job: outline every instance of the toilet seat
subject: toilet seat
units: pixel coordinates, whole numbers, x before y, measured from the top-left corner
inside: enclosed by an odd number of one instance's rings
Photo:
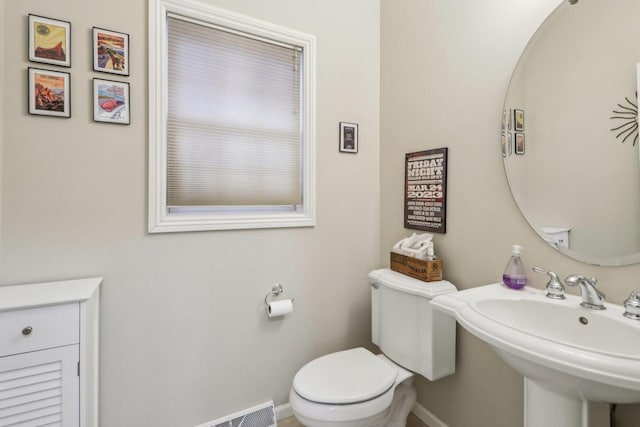
[[[310,362],[297,372],[293,381],[293,389],[301,397],[311,402],[336,405],[349,405],[368,401],[381,396],[393,388],[398,376],[398,370],[369,351],[363,348],[356,348],[334,353],[316,359]]]
[[[304,423],[308,420],[319,420],[330,423],[336,422],[339,423],[350,422],[356,420],[366,420],[385,415],[392,403],[394,394],[394,389],[393,387],[381,395],[373,399],[358,403],[342,405],[337,405],[318,403],[307,400],[303,398],[292,388],[289,396],[289,402],[296,416],[300,422]]]

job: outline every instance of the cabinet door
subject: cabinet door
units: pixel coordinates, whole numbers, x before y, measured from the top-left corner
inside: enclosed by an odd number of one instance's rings
[[[12,426],[27,427],[44,426],[75,427],[79,426],[79,379],[78,374],[79,344],[3,357],[0,358],[0,427]]]

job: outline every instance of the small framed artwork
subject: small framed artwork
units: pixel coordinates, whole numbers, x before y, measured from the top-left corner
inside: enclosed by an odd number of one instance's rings
[[[524,110],[516,109],[514,109],[514,130],[520,132],[525,130],[524,114]]]
[[[28,26],[29,30],[28,47],[29,48],[28,57],[29,61],[49,64],[67,67],[71,67],[71,26],[70,22],[62,21],[29,14],[28,19],[29,21]]]
[[[502,121],[501,130],[503,133],[506,132],[508,123],[508,111],[509,110],[505,109],[503,111]]]
[[[340,122],[340,137],[339,152],[358,153],[358,124],[344,122]]]
[[[95,27],[93,29],[93,70],[95,71],[129,76],[129,34],[120,33]]]
[[[28,67],[28,114],[68,118],[71,116],[70,101],[70,73],[49,70],[39,69]]]
[[[523,133],[516,133],[514,134],[515,142],[515,153],[521,155],[525,154],[525,134]]]
[[[130,108],[129,83],[93,78],[94,106],[94,112],[93,117],[93,121],[129,125],[130,123]]]

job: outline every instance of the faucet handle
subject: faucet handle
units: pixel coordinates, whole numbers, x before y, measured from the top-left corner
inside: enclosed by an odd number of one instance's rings
[[[640,320],[640,289],[635,289],[631,294],[627,300],[625,300],[624,305],[625,311],[623,315],[626,317],[636,320]]]
[[[557,274],[551,271],[544,269],[540,267],[535,266],[531,269],[535,272],[548,274],[549,280],[546,286],[546,297],[553,299],[565,299],[564,291],[564,287],[558,278]]]
[[[598,279],[594,277],[590,277],[592,278],[588,279],[594,288],[594,289],[599,296],[603,299],[607,298],[606,297],[605,293],[599,290],[601,289],[596,288],[597,282],[598,284]]]

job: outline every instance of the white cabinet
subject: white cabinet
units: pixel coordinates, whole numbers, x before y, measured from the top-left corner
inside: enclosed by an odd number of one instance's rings
[[[19,426],[98,427],[98,352],[99,290],[102,278],[0,287],[0,427]]]
[[[0,426],[79,426],[79,378],[77,372],[79,357],[79,344],[60,347],[10,356],[0,358]]]

